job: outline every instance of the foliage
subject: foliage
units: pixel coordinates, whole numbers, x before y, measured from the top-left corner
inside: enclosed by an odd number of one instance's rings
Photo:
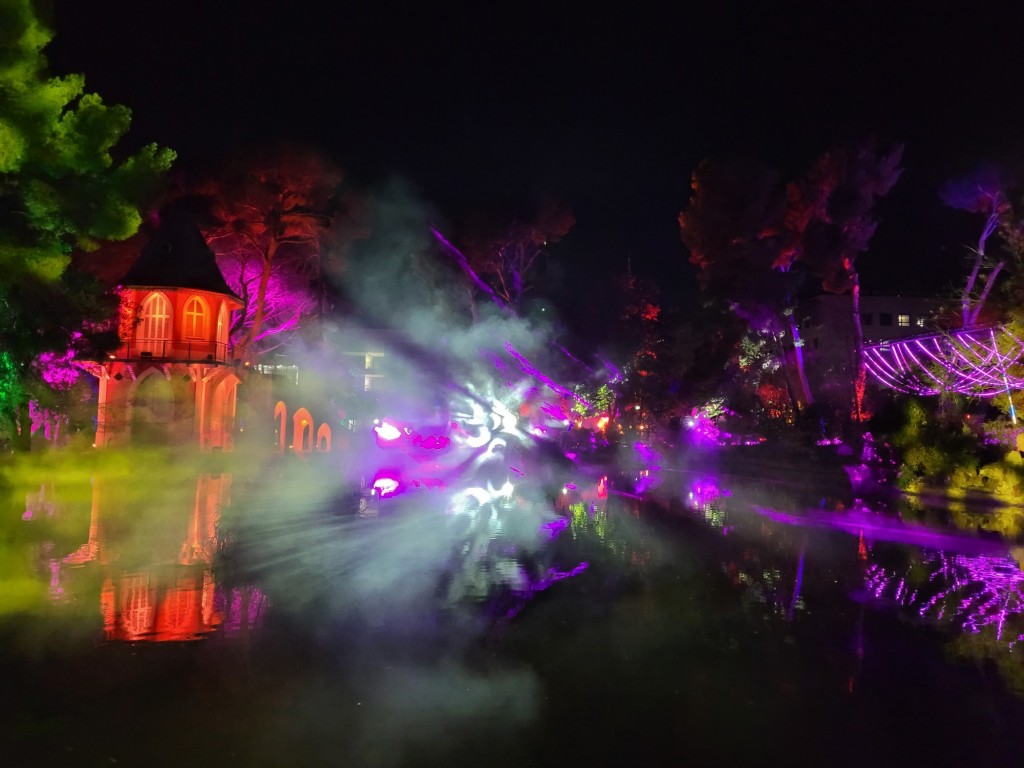
[[[243,311],[235,318],[231,331],[231,338],[238,349],[245,347],[245,334],[254,328],[261,287],[263,291],[261,327],[250,343],[256,345],[262,353],[270,352],[298,332],[303,321],[315,315],[319,308],[315,287],[305,268],[296,264],[286,264],[286,260],[280,259],[273,266],[265,284],[261,281],[264,265],[260,256],[246,249],[236,249],[219,253],[218,264],[227,283],[243,301]]]
[[[659,300],[658,289],[653,283],[639,278],[629,270],[616,281],[617,297],[615,304],[620,307],[615,343],[618,347],[617,353],[622,363],[623,380],[616,385],[621,399],[633,402],[642,402],[647,411],[661,417],[671,410],[673,405],[671,378],[677,367],[672,360],[671,347],[666,342],[666,331]]]
[[[462,237],[469,266],[505,305],[520,311],[527,294],[534,290],[540,263],[546,255],[548,246],[558,242],[568,235],[575,223],[575,217],[569,206],[562,201],[550,196],[543,196],[529,216],[511,216],[508,223],[496,223],[494,215],[486,217],[477,215]]]
[[[615,403],[615,392],[608,384],[603,383],[596,386],[590,386],[579,384],[574,386],[573,390],[577,398],[572,402],[571,411],[578,416],[585,417],[598,416],[610,413]],[[589,403],[589,409],[583,402]]]
[[[778,173],[758,162],[747,159],[729,158],[704,160],[692,174],[692,192],[688,207],[679,217],[681,235],[703,291],[729,308],[748,328],[747,354],[741,353],[740,371],[752,372],[746,363],[758,337],[764,341],[761,351],[767,350],[778,368],[785,363],[781,340],[790,326],[785,312],[794,306],[802,277],[801,271],[778,268],[782,253],[788,248],[785,228],[786,192]],[[813,400],[808,386],[801,386],[804,402]],[[759,376],[747,381],[748,388],[757,389]],[[801,383],[807,382],[801,371]]]
[[[986,217],[975,247],[970,248],[970,268],[961,293],[961,321],[964,326],[979,324],[998,277],[1012,267],[1011,278],[1018,276],[1024,236],[1024,225],[1015,212],[1012,201],[1015,172],[1006,167],[985,164],[976,168],[968,175],[948,181],[940,190],[940,198],[951,207],[982,215]],[[1000,246],[994,254],[987,244],[994,235],[1000,238]]]
[[[973,660],[979,667],[980,674],[988,674],[983,667],[983,662],[992,662],[1008,689],[1019,696],[1024,696],[1024,655],[1008,651],[1006,637],[999,637],[999,627],[987,625],[978,632],[967,632],[959,635],[949,644],[949,652],[952,658],[959,660]]]
[[[787,283],[784,273],[773,268],[779,257],[786,199],[779,174],[760,163],[748,158],[705,159],[692,174],[691,185],[692,193],[687,209],[678,216],[681,235],[703,291],[721,299],[752,326],[760,330],[770,330],[778,327],[778,317],[786,303]]]
[[[947,404],[934,411],[927,409],[921,399],[908,399],[905,404],[902,424],[893,436],[891,443],[898,451],[902,462],[899,473],[899,486],[905,490],[917,492],[936,485],[944,486],[954,480],[963,484],[965,478],[976,476],[981,460],[981,447],[977,438],[971,430],[962,424],[956,404]]]
[[[877,200],[888,192],[899,176],[902,147],[881,148],[873,141],[865,141],[824,152],[801,179],[784,184],[780,174],[755,160],[739,158],[705,159],[692,174],[692,192],[687,209],[678,215],[681,235],[704,292],[729,306],[748,325],[750,333],[765,340],[759,351],[775,357],[775,365],[789,378],[791,367],[797,380],[786,383],[794,412],[815,402],[804,370],[802,342],[794,313],[807,275],[816,279],[823,290],[840,293],[857,290],[856,256],[865,250],[876,226],[873,210]],[[754,353],[752,338],[743,354],[746,360]],[[741,370],[758,371],[756,366],[742,365]],[[858,364],[857,378],[861,382],[864,376]],[[758,387],[756,378],[749,386]]]
[[[731,436],[722,432],[721,423],[729,416],[734,414],[725,407],[725,398],[720,397],[710,399],[702,405],[692,408],[689,413],[682,422],[691,438],[692,442],[700,444],[718,444],[721,438]]]
[[[882,147],[873,139],[837,147],[820,155],[803,178],[787,186],[786,228],[789,232],[789,243],[780,256],[779,268],[799,261],[819,282],[827,292],[841,294],[849,292],[856,282],[856,257],[866,250],[877,226],[874,209],[879,199],[888,193],[901,175],[902,145]]]
[[[690,309],[691,314],[687,317],[669,315],[665,324],[666,344],[670,350],[667,357],[674,362],[677,377],[670,385],[678,388],[678,396],[682,402],[690,404],[702,402],[724,394],[728,397],[734,389],[742,388],[738,383],[738,351],[747,328],[737,316],[716,302],[705,302]]]
[[[763,333],[747,333],[741,340],[738,361],[740,369],[751,374],[755,383],[760,381],[761,373],[773,373],[779,370],[781,364],[770,340]]]
[[[72,267],[51,282],[24,278],[16,285],[5,280],[0,283],[0,346],[8,355],[12,378],[6,382],[6,395],[0,403],[0,412],[3,416],[0,428],[21,447],[27,447],[29,434],[27,405],[30,399],[54,406],[61,399],[60,377],[55,377],[54,361],[73,355],[80,359],[96,359],[117,343],[115,335],[89,331],[117,311],[116,297],[104,289],[94,278]]]
[[[0,347],[6,355],[7,394],[0,404],[0,416],[14,435],[27,442],[26,401],[31,389],[42,381],[31,363],[43,352],[63,352],[82,323],[103,309],[102,288],[69,266],[73,249],[92,249],[101,241],[131,237],[141,222],[140,207],[152,200],[162,187],[164,174],[174,160],[174,152],[150,145],[121,160],[113,152],[130,125],[130,111],[122,105],[107,106],[98,95],[85,92],[83,75],[49,76],[43,50],[52,37],[28,0],[0,0],[0,276]]]
[[[0,5],[0,225],[0,261],[5,269],[28,273],[46,281],[57,278],[67,264],[67,255],[73,246],[92,248],[96,240],[123,239],[133,234],[141,222],[139,204],[152,198],[162,188],[163,174],[174,160],[173,152],[150,145],[118,163],[111,153],[130,126],[130,111],[122,105],[106,106],[99,95],[84,92],[84,76],[49,77],[43,50],[53,36],[38,19],[29,0],[1,0]]]
[[[22,376],[17,364],[9,351],[0,351],[0,411],[7,413],[15,413],[20,405],[27,401],[22,382]],[[0,441],[5,443],[10,439],[11,435],[5,436],[0,432]]]
[[[330,159],[308,148],[285,145],[268,149],[229,163],[225,168],[184,182],[179,193],[181,205],[190,204],[203,208],[207,214],[201,228],[230,286],[244,300],[244,311],[235,319],[231,336],[239,357],[259,356],[280,345],[299,329],[302,321],[324,311],[325,274],[337,275],[343,270],[339,263],[324,264],[332,259],[341,262],[344,248],[332,248],[333,225],[348,211],[340,191],[342,172]]]
[[[788,425],[793,423],[794,415],[791,405],[791,401],[784,387],[771,380],[764,380],[757,386],[757,394],[765,419],[770,422],[783,422]]]

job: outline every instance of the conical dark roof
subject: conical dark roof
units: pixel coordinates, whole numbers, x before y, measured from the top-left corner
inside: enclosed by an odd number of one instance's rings
[[[125,287],[138,286],[194,289],[225,294],[238,299],[226,282],[217,265],[214,253],[207,245],[193,217],[185,211],[171,210],[162,215],[159,227],[142,251],[139,257],[119,283]]]

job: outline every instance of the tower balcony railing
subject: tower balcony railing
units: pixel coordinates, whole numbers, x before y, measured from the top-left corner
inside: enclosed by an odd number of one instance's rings
[[[227,343],[197,339],[167,339],[165,340],[135,340],[124,343],[108,356],[109,360],[125,362],[151,361],[189,363],[201,363],[224,364],[233,362],[231,356],[232,348]]]

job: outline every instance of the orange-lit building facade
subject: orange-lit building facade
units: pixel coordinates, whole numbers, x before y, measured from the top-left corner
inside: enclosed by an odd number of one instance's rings
[[[99,380],[95,447],[165,446],[227,452],[233,449],[239,374],[230,344],[231,315],[242,308],[242,302],[229,288],[195,222],[184,213],[169,213],[120,283],[119,346],[105,359],[82,365]],[[99,606],[106,638],[123,641],[181,641],[198,639],[232,622],[232,612],[244,614],[246,627],[263,601],[258,593],[242,595],[217,589],[212,570],[221,511],[230,501],[231,475],[204,471],[192,477],[172,472],[159,481],[159,488],[143,489],[126,477],[101,474],[92,477],[88,540],[51,567],[57,585],[62,570],[83,574],[99,571]],[[130,520],[134,536],[124,537],[124,520]]]
[[[72,600],[97,601],[104,635],[108,640],[131,642],[191,641],[201,639],[212,633],[240,634],[261,624],[268,602],[260,590],[251,586],[224,587],[215,581],[213,563],[219,544],[217,527],[232,484],[230,474],[201,473],[193,484],[177,483],[157,501],[145,501],[125,484],[123,477],[92,477],[93,489],[87,540],[69,554],[48,560],[51,598],[57,601]],[[26,519],[33,519],[46,506],[42,497],[27,505]],[[128,536],[122,522],[127,514],[137,525]]]
[[[121,282],[120,345],[106,360],[89,363],[86,368],[99,379],[96,447],[118,447],[134,444],[194,444],[201,450],[232,450],[238,380],[229,340],[232,313],[242,308],[242,301],[230,290],[194,221],[182,213],[170,213]]]
[[[137,506],[139,499],[129,499],[119,479],[94,477],[88,540],[74,552],[62,558],[62,567],[98,566],[102,575],[100,607],[105,637],[112,640],[135,641],[177,641],[197,639],[215,630],[222,622],[228,606],[218,597],[211,567],[217,544],[216,526],[232,482],[229,475],[202,474],[198,477],[193,498],[178,498],[179,492],[161,500],[158,515],[160,536],[143,536],[135,541],[111,534],[110,527],[120,514]],[[181,492],[192,495],[184,486]]]

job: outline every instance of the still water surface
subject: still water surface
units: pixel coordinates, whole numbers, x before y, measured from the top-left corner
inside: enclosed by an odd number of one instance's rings
[[[841,489],[664,467],[643,497],[614,470],[604,495],[599,472],[582,472],[559,499],[527,490],[425,489],[363,511],[314,464],[215,474],[182,464],[173,472],[135,459],[114,467],[40,477],[20,472],[4,528],[0,652],[3,765],[335,765],[342,766],[517,765],[1024,765],[1024,720],[1021,595],[1024,578],[1007,542],[902,520],[894,507],[855,505]]]

